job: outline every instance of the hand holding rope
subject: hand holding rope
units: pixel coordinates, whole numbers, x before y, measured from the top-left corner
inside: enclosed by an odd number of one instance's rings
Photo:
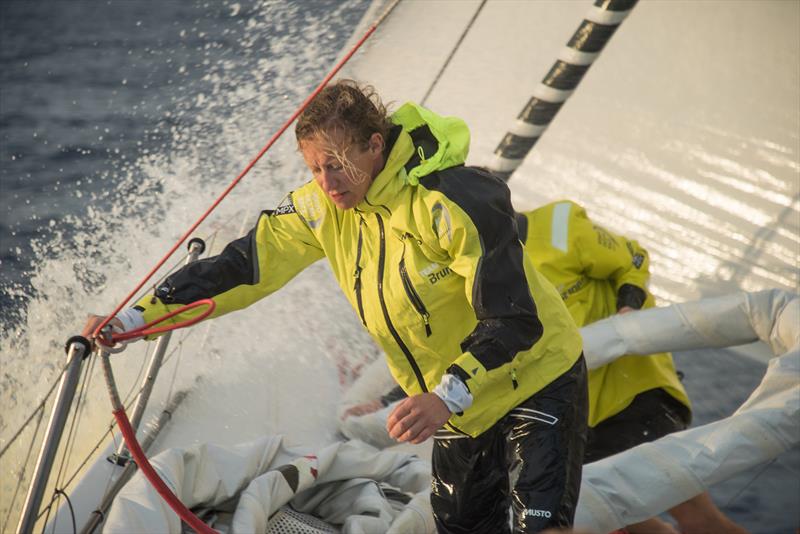
[[[115,352],[116,344],[123,341],[127,341],[191,326],[203,320],[213,313],[216,307],[216,303],[210,299],[202,299],[183,306],[138,328],[123,332],[108,332],[105,328],[95,340],[101,345],[103,349],[111,352]],[[197,316],[179,322],[157,327],[157,325],[175,316],[196,308],[207,305],[207,309]]]

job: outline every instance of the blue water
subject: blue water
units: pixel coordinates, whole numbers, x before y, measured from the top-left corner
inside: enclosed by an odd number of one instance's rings
[[[25,312],[25,305],[38,291],[30,282],[31,276],[69,240],[77,225],[88,230],[99,221],[82,219],[89,205],[102,210],[129,200],[132,183],[136,182],[149,155],[163,156],[186,147],[192,141],[174,133],[187,132],[205,144],[214,139],[213,132],[202,129],[198,117],[211,102],[200,95],[232,89],[246,81],[261,80],[267,86],[276,75],[275,70],[258,71],[260,57],[291,56],[304,46],[302,29],[305,24],[326,23],[326,41],[314,68],[320,78],[369,5],[364,1],[313,0],[290,5],[286,3],[133,0],[89,1],[44,0],[40,1],[4,0],[0,5],[0,189],[0,268],[0,323],[10,328]],[[230,61],[236,62],[237,72],[211,79]],[[254,19],[263,21],[273,31],[260,33],[251,31]],[[86,288],[103,281],[77,271],[76,276],[87,276]],[[266,139],[268,131],[248,131],[241,134]],[[278,52],[271,48],[278,38],[290,38]],[[229,163],[243,167],[244,160]]]

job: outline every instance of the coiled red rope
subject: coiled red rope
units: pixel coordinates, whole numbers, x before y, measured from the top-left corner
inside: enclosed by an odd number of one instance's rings
[[[216,307],[216,303],[210,299],[202,299],[180,307],[163,316],[152,321],[141,327],[124,332],[118,333],[113,333],[107,338],[98,337],[97,340],[100,344],[110,346],[118,342],[167,332],[173,330],[191,326],[203,320],[210,315],[211,315]],[[186,320],[155,328],[153,327],[175,316],[201,306],[207,306],[207,309],[197,316]]]

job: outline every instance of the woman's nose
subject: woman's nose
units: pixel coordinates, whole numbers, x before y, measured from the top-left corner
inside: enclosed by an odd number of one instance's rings
[[[334,174],[327,170],[322,170],[319,175],[320,179],[320,184],[325,192],[335,189],[337,183],[333,175]]]

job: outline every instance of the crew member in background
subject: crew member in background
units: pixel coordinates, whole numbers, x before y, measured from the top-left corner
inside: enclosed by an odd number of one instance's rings
[[[646,288],[649,278],[649,255],[636,241],[613,233],[591,221],[582,207],[569,200],[549,204],[517,216],[520,239],[536,268],[555,285],[577,325],[581,327],[615,314],[653,307],[656,302]],[[671,353],[660,353],[647,356],[623,356],[604,366],[589,371],[589,426],[584,463],[595,461],[688,427],[691,421],[691,405],[674,367]],[[713,503],[707,492],[669,510],[683,533],[745,533],[743,529],[728,519]],[[671,525],[657,518],[626,527],[629,533],[677,533]]]

